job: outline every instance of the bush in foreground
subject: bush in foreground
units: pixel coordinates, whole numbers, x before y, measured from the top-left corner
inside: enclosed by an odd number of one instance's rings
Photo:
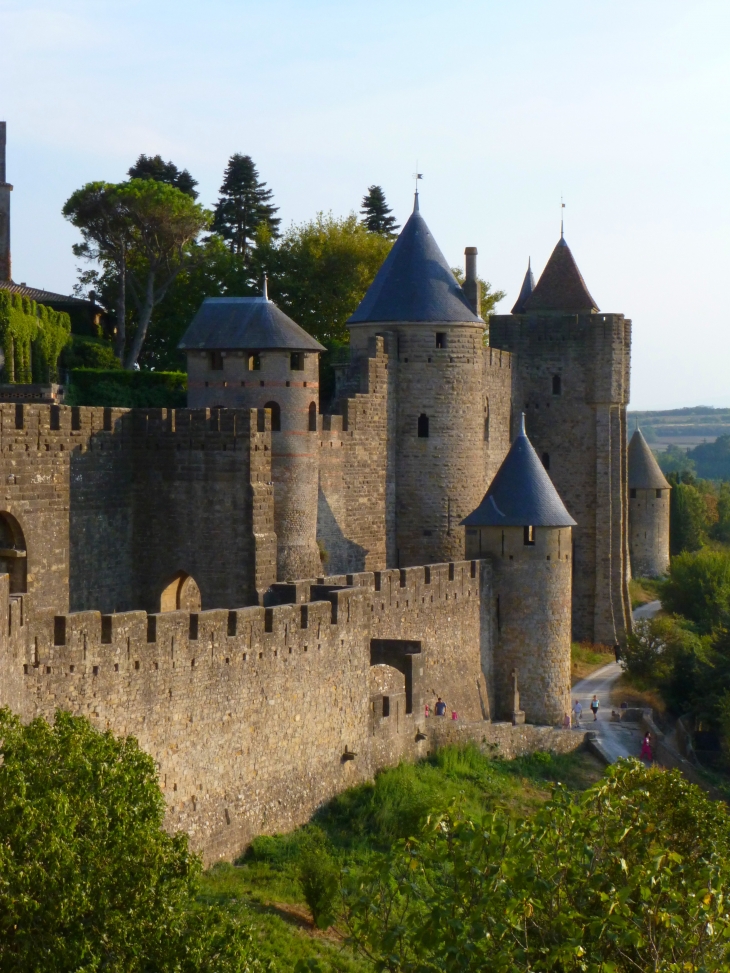
[[[242,973],[260,968],[251,957],[251,944],[245,929],[217,910],[201,907],[195,900],[202,864],[189,850],[186,834],[169,835],[162,828],[165,806],[152,759],[140,750],[135,740],[97,732],[87,720],[59,712],[52,725],[39,718],[25,726],[5,708],[0,713],[0,972],[25,973],[47,970],[57,973],[138,973],[214,973]]]
[[[730,880],[730,830],[725,806],[712,802],[675,772],[647,771],[636,761],[624,761],[609,770],[605,779],[577,798],[558,786],[552,799],[533,817],[517,822],[498,812],[480,821],[453,810],[433,818],[418,840],[412,839],[346,876],[343,890],[345,914],[352,944],[372,960],[377,969],[400,973],[516,973],[520,971],[566,973],[628,973],[635,970],[696,973],[730,969],[730,918],[725,891]]]

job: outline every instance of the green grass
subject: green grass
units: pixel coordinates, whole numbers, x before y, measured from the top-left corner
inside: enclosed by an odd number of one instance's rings
[[[629,580],[629,590],[632,610],[650,602],[660,599],[660,587],[661,583],[660,579],[636,577]]]
[[[322,933],[312,927],[299,880],[297,860],[311,838],[324,840],[342,865],[360,865],[374,852],[387,850],[398,840],[418,833],[429,815],[441,811],[457,800],[463,802],[468,812],[478,816],[500,805],[517,817],[531,814],[548,797],[553,783],[560,781],[573,790],[583,790],[602,776],[602,767],[586,752],[558,755],[540,752],[511,761],[486,756],[474,745],[445,748],[418,764],[403,764],[380,773],[373,781],[344,791],[320,810],[309,824],[290,834],[257,837],[237,865],[218,864],[203,876],[203,900],[217,903],[245,918],[258,938],[262,957],[282,973],[289,973],[299,960],[318,960],[323,973],[371,973],[373,966],[350,951],[337,928]]]

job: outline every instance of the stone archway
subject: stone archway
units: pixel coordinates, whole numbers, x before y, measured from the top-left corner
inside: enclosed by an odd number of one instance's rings
[[[6,512],[0,512],[0,574],[7,573],[10,579],[9,590],[11,594],[27,593],[27,551],[23,531],[15,517]]]
[[[201,596],[199,588],[193,577],[185,572],[179,571],[167,582],[160,595],[160,606],[159,611],[162,613],[179,610],[197,612],[201,610]]]

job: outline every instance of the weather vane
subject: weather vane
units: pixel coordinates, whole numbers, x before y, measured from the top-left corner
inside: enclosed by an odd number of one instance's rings
[[[418,181],[424,179],[423,174],[418,171],[418,160],[416,166],[416,172],[412,174],[415,181],[415,191],[418,195]]]
[[[564,236],[564,214],[565,204],[563,200],[563,196],[561,192],[561,240]]]

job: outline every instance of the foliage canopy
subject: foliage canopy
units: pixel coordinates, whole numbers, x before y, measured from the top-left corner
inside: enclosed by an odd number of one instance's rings
[[[5,355],[4,380],[10,383],[52,382],[58,380],[58,362],[60,354],[70,340],[71,323],[68,314],[56,311],[20,295],[0,289],[0,341]]]
[[[131,738],[121,739],[95,731],[87,720],[59,712],[52,725],[39,718],[25,726],[5,708],[0,715],[0,972],[27,973],[53,969],[54,973],[131,973],[153,971],[161,973],[239,973],[256,968],[247,931],[218,911],[200,907],[195,900],[201,868],[198,858],[189,851],[186,834],[168,835],[162,828],[165,803],[158,786],[154,763]]]
[[[394,216],[392,216],[392,209],[388,206],[382,186],[371,185],[363,199],[361,213],[363,218],[362,223],[369,231],[382,234],[394,238],[399,227]]]

